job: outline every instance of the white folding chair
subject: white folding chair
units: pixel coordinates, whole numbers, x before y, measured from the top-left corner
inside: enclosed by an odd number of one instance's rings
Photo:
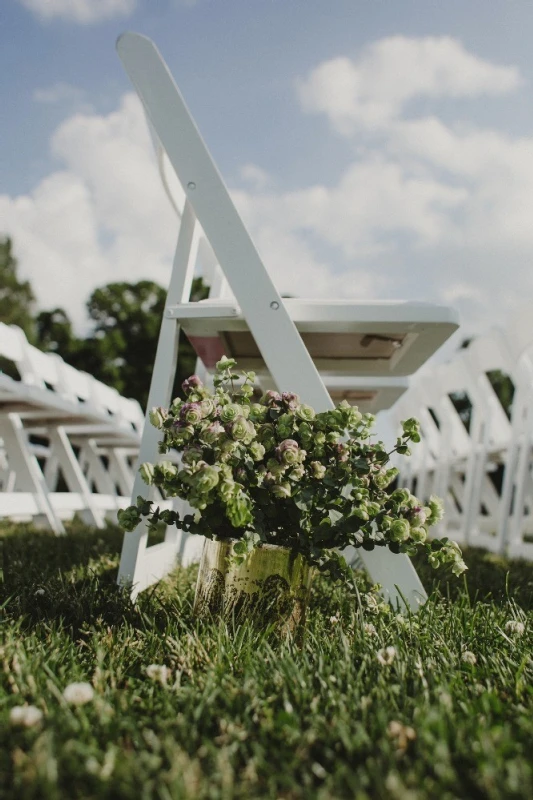
[[[335,375],[398,376],[409,374],[428,358],[457,327],[456,315],[448,308],[419,303],[399,302],[352,303],[282,299],[268,274],[164,62],[150,39],[129,32],[118,39],[119,56],[142,102],[153,133],[164,150],[186,196],[152,379],[148,406],[168,405],[176,366],[178,334],[181,326],[198,348],[207,347],[202,357],[208,367],[220,352],[236,356],[241,367],[268,374],[281,391],[295,391],[319,412],[334,406],[316,366]],[[118,582],[131,584],[133,596],[163,576],[173,565],[180,541],[176,531],[167,531],[165,543],[147,548],[147,526],[143,523],[134,532],[125,534]],[[360,555],[375,581],[383,585],[385,594],[394,602],[402,595],[414,609],[425,599],[424,590],[409,559],[382,549]],[[188,303],[199,242],[199,224],[232,291],[234,298]],[[154,461],[157,453],[158,430],[145,425],[139,460]],[[149,494],[137,474],[133,494]]]

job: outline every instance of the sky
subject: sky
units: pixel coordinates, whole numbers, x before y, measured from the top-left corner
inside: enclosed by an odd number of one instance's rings
[[[176,219],[159,181],[143,113],[116,53],[115,40],[126,29],[152,37],[162,52],[279,290],[301,296],[425,300],[459,308],[464,336],[505,319],[531,298],[533,242],[533,4],[527,0],[275,0],[0,0],[0,235],[12,236],[21,276],[31,281],[40,309],[65,308],[80,332],[88,324],[84,305],[92,289],[112,281],[151,279],[167,284],[177,234]]]

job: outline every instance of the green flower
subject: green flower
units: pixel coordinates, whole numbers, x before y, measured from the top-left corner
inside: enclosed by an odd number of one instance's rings
[[[305,458],[305,451],[301,451],[300,452],[298,444],[295,440],[289,439],[284,439],[276,449],[275,452],[277,459],[283,464],[287,466],[293,466],[300,463],[302,460],[302,452]]]
[[[409,501],[411,496],[409,490],[404,488],[400,488],[402,489],[397,489],[392,493],[391,498],[396,502],[400,504],[405,504]]]
[[[243,408],[239,405],[234,403],[230,403],[224,406],[223,406],[220,412],[220,417],[223,423],[227,424],[235,421],[239,417],[243,417]]]
[[[258,462],[264,458],[265,454],[265,448],[262,444],[257,441],[253,441],[249,446],[249,450],[250,454],[254,461]]]
[[[194,464],[202,459],[203,451],[201,447],[193,445],[184,449],[182,455],[182,462],[185,464]]]
[[[253,424],[249,423],[244,416],[239,416],[231,423],[229,431],[234,440],[238,441],[242,441],[249,444],[255,435],[255,429]]]
[[[309,449],[313,442],[314,437],[314,433],[311,425],[306,422],[301,422],[298,428],[298,434],[300,438],[303,448]]]
[[[209,465],[204,462],[200,462],[197,466],[201,467],[192,475],[192,484],[197,493],[204,494],[209,492],[217,486],[219,482],[219,473],[217,468]]]
[[[200,434],[202,440],[209,444],[214,444],[221,436],[225,434],[225,430],[223,426],[220,422],[216,420],[208,425]]]
[[[316,415],[314,409],[310,406],[305,404],[301,404],[295,411],[297,417],[305,422],[309,422],[313,420]]]
[[[291,488],[289,483],[285,482],[279,484],[275,484],[270,487],[270,491],[273,496],[278,499],[285,499],[291,497]]]
[[[402,519],[397,519],[392,522],[390,529],[390,536],[393,541],[397,542],[401,542],[405,541],[409,538],[410,532],[410,525],[406,520]]]
[[[260,427],[258,435],[258,440],[265,448],[266,452],[270,451],[275,447],[277,442],[275,434],[274,427],[271,423],[266,423]]]
[[[200,406],[201,412],[204,419],[211,416],[215,411],[215,404],[213,398],[206,398],[200,401]]]
[[[168,411],[161,407],[153,407],[149,413],[149,419],[151,424],[155,427],[159,429],[163,428],[163,424],[168,417]]]
[[[299,464],[293,468],[288,475],[289,479],[293,481],[299,481],[304,477],[305,473],[305,467],[301,464]]]
[[[453,574],[458,577],[465,571],[469,568],[462,559],[457,559],[453,564],[451,568]]]
[[[154,470],[156,479],[155,482],[157,485],[158,480],[162,478],[165,482],[171,480],[177,476],[179,471],[177,466],[170,461],[166,460],[160,462],[155,466]]]
[[[274,478],[278,478],[282,476],[286,472],[287,466],[276,459],[268,459],[266,466],[268,471],[271,473]]]
[[[283,413],[278,419],[276,423],[276,429],[278,436],[284,439],[290,437],[293,432],[295,428],[295,419],[293,414],[289,413]]]
[[[313,477],[318,480],[322,480],[326,472],[326,467],[318,461],[312,461],[310,464],[312,471]]]
[[[250,406],[249,415],[249,420],[254,423],[260,423],[265,421],[267,417],[268,413],[268,408],[265,406],[258,403],[254,403]]]
[[[218,488],[218,493],[222,501],[227,504],[231,499],[238,491],[238,487],[235,481],[231,478],[225,478],[220,481]]]
[[[154,474],[155,472],[154,465],[148,462],[144,462],[140,467],[139,470],[142,480],[148,485],[152,485],[154,481]]]
[[[383,489],[387,488],[394,479],[399,473],[399,470],[395,468],[392,468],[388,470],[381,470],[373,476],[374,482],[378,489]]]
[[[219,457],[222,462],[226,462],[230,459],[237,453],[238,449],[238,443],[239,442],[227,439],[220,445]]]
[[[410,538],[416,543],[424,543],[427,538],[427,531],[424,527],[420,526],[418,527],[411,527],[410,532]]]
[[[180,421],[189,425],[193,426],[199,423],[202,418],[202,412],[200,403],[185,403],[180,410]]]
[[[230,497],[226,505],[226,514],[232,526],[238,528],[245,527],[252,524],[253,520],[252,507],[252,503],[250,497],[244,491],[240,490]]]
[[[442,500],[436,496],[432,495],[429,499],[428,503],[429,513],[426,521],[429,526],[431,526],[441,521],[444,515],[444,505]]]
[[[216,372],[218,373],[234,369],[237,362],[233,359],[225,356],[221,356],[223,357],[216,363],[215,368]]]

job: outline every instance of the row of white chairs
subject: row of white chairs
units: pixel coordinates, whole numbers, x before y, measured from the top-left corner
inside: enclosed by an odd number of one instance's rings
[[[64,531],[63,521],[77,513],[90,524],[103,528],[107,517],[115,518],[117,510],[130,502],[134,466],[144,423],[144,413],[136,401],[122,397],[116,390],[65,363],[59,355],[43,352],[30,344],[21,328],[0,323],[0,355],[2,371],[0,375],[0,518],[41,521],[57,533]]]
[[[533,558],[533,321],[528,308],[515,315],[507,325],[477,337],[457,352],[449,362],[426,369],[394,406],[392,412],[396,422],[414,416],[421,421],[422,442],[413,446],[412,457],[402,460],[400,480],[424,500],[433,493],[444,498],[446,515],[440,525],[439,533],[461,542],[517,557]],[[495,375],[506,384],[513,398],[509,409],[504,407],[496,390]]]

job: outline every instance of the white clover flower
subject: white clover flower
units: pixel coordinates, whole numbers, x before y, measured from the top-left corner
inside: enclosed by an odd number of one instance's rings
[[[12,725],[30,728],[40,723],[43,717],[43,712],[35,706],[31,705],[24,706],[16,706],[12,708],[9,715],[9,719]]]
[[[339,618],[335,615],[334,615],[329,618],[330,623],[334,625],[338,623],[339,622]]]
[[[34,594],[36,596],[42,596],[45,594],[45,590],[44,588],[40,588],[36,590]]]
[[[508,633],[515,634],[518,636],[522,636],[525,630],[525,626],[523,622],[516,620],[508,620],[505,625],[505,631]]]
[[[477,663],[477,659],[474,653],[470,651],[466,650],[462,653],[462,661],[470,665],[474,665]]]
[[[398,625],[402,627],[407,627],[409,623],[408,622],[408,621],[402,614],[398,613],[395,618]]]
[[[363,711],[367,709],[372,703],[372,698],[369,696],[363,696],[361,699],[361,707]]]
[[[393,645],[379,650],[376,655],[378,662],[383,666],[390,666],[393,662],[396,656],[396,649]]]
[[[169,676],[170,672],[169,668],[164,665],[152,664],[146,667],[146,673],[149,678],[155,681],[158,681],[162,684],[166,684]]]
[[[416,740],[416,732],[412,727],[403,725],[402,723],[396,720],[394,720],[389,723],[387,730],[388,737],[395,741],[398,754],[403,754],[407,748],[410,742]]]
[[[73,682],[66,687],[63,692],[63,696],[66,702],[74,706],[81,706],[90,702],[94,696],[94,690],[91,684],[84,682]]]
[[[363,628],[364,631],[366,635],[371,636],[376,636],[377,634],[377,630],[375,626],[371,623],[364,623]]]

